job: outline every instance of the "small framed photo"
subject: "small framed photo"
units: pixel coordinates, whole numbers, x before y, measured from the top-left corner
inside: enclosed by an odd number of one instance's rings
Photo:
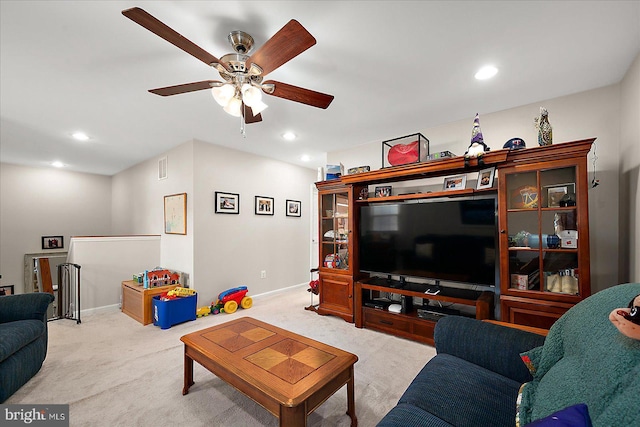
[[[286,200],[286,216],[297,217],[301,217],[301,203],[300,201],[292,200]]]
[[[392,186],[377,186],[379,187],[375,187],[375,197],[387,197],[391,196],[392,192]]]
[[[164,196],[164,212],[165,234],[171,234],[186,235],[186,207],[187,193],[180,193],[178,194]]]
[[[60,249],[64,248],[63,237],[64,236],[42,236],[42,249]]]
[[[490,168],[484,169],[478,172],[478,176],[477,185],[476,189],[480,190],[481,189],[485,189],[492,188],[494,179],[495,171],[495,166]]]
[[[566,183],[564,184],[557,184],[543,187],[547,190],[547,207],[560,207],[560,201],[566,194],[570,194],[575,193],[575,183]]]
[[[14,285],[2,285],[4,286],[0,286],[0,296],[9,295],[14,295],[15,293],[14,289]]]
[[[255,215],[274,215],[274,198],[261,196],[255,196]]]
[[[447,191],[452,190],[458,190],[466,188],[466,173],[461,175],[453,176],[445,178],[443,186],[443,190]]]
[[[239,214],[239,194],[233,193],[221,192],[215,191],[215,213],[228,214]]]

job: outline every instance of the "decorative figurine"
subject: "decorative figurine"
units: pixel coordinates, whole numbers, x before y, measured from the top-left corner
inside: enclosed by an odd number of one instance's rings
[[[482,157],[485,152],[490,151],[490,148],[484,143],[483,136],[480,126],[479,119],[479,114],[477,113],[474,120],[474,125],[473,125],[471,142],[467,150],[464,155],[465,161],[465,167],[469,167],[469,160],[472,158],[477,158],[479,167],[485,165]]]
[[[538,142],[540,146],[552,145],[552,127],[549,122],[548,117],[548,111],[544,107],[540,107],[540,115],[534,119],[534,124],[538,132]]]

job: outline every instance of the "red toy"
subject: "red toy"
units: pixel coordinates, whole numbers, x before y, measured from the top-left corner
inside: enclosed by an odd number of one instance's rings
[[[246,286],[241,286],[227,290],[219,294],[218,299],[214,305],[212,302],[211,309],[211,314],[217,314],[221,312],[225,312],[230,314],[235,312],[239,305],[244,309],[249,309],[252,305],[252,298],[245,295],[249,292]]]

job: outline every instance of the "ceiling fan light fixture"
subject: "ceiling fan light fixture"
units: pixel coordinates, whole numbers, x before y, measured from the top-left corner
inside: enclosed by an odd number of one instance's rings
[[[268,108],[268,105],[263,102],[264,101],[259,100],[255,102],[254,103],[254,104],[250,106],[252,109],[254,115],[260,114],[262,112],[267,108]]]
[[[211,90],[212,95],[215,100],[219,105],[224,107],[228,105],[230,101],[235,95],[235,87],[230,84],[225,84],[218,87],[213,87]]]
[[[240,98],[233,96],[224,107],[224,111],[231,115],[235,117],[240,117],[241,115],[241,108],[242,102]]]
[[[256,87],[246,83],[241,86],[242,97],[245,104],[252,108],[259,103],[260,103],[262,98],[260,89]]]
[[[261,67],[254,63],[252,63],[248,71],[248,75],[251,76],[257,76],[261,74],[262,74],[263,70]]]
[[[270,83],[266,83],[261,85],[261,89],[266,93],[268,94],[272,94],[274,92],[275,88],[275,84]]]

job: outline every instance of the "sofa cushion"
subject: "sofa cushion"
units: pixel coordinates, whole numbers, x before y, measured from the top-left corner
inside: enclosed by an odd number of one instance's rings
[[[436,416],[424,410],[412,405],[404,403],[400,403],[391,410],[377,425],[377,427],[453,427],[452,425],[442,420]]]
[[[0,324],[0,363],[4,360],[41,336],[46,332],[46,324],[38,320],[21,320]]]
[[[436,415],[447,423],[458,427],[469,426],[513,426],[516,413],[516,400],[520,383],[462,359],[442,352],[429,361],[413,381],[400,399],[398,403],[414,405],[425,411]]]
[[[542,349],[535,349],[524,354],[534,369],[532,381],[523,387],[519,411],[520,425],[545,417],[568,406],[583,403],[587,405],[594,426],[614,426],[635,425],[640,417],[640,406],[637,401],[640,394],[640,342],[622,335],[608,319],[608,315],[613,309],[626,306],[631,299],[640,293],[640,284],[627,284],[612,287],[599,292],[577,304],[566,313],[552,326]]]

